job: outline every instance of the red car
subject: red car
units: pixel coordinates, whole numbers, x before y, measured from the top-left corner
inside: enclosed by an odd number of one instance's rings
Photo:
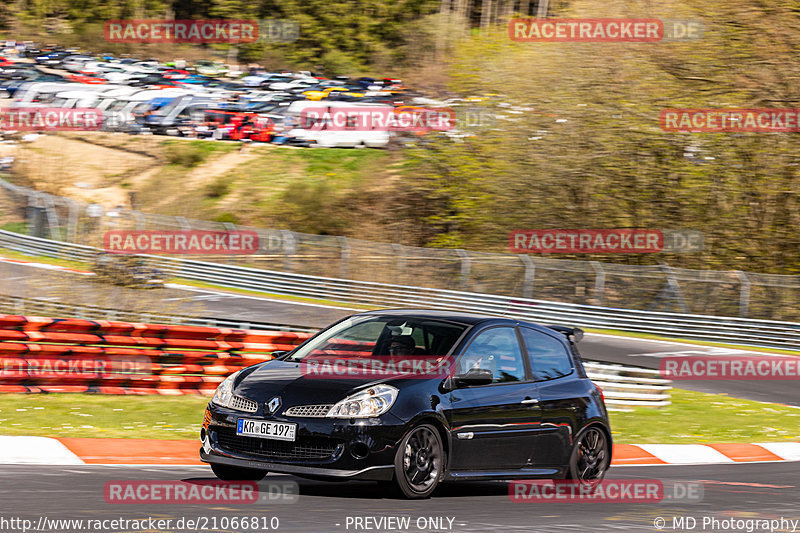
[[[206,112],[206,118],[205,122],[209,129],[214,130],[214,137],[218,139],[241,140],[248,139],[258,142],[270,142],[274,134],[274,125],[273,121],[256,113],[225,110],[211,110]]]
[[[99,77],[82,74],[70,74],[66,77],[72,81],[80,83],[89,84],[103,84],[107,83],[107,80]]]

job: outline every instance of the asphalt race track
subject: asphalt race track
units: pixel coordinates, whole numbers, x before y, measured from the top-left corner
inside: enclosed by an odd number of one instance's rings
[[[712,528],[711,519],[767,520],[800,519],[797,498],[800,493],[800,463],[790,463],[689,466],[614,467],[608,474],[609,479],[659,479],[665,486],[675,483],[703,482],[702,501],[683,502],[663,501],[658,503],[512,502],[508,494],[508,484],[503,482],[469,483],[441,486],[431,500],[409,501],[384,498],[372,482],[329,483],[312,481],[281,475],[268,475],[259,485],[261,501],[246,505],[109,504],[105,502],[104,489],[106,482],[129,480],[183,480],[191,483],[210,479],[214,476],[207,467],[32,466],[4,465],[0,485],[1,517],[28,519],[37,525],[41,516],[50,519],[171,519],[207,517],[209,525],[215,516],[218,524],[223,517],[265,517],[268,525],[272,516],[279,518],[278,531],[308,532],[385,531],[443,531],[466,532],[493,531],[557,532],[632,531],[657,531],[653,521],[660,517],[666,521],[664,529],[670,531],[691,531],[687,528],[673,528],[673,517],[694,517],[697,521],[694,531],[735,531],[723,527]],[[268,497],[270,483],[287,481],[299,483],[299,494],[292,503],[276,503]],[[409,529],[380,528],[370,521],[370,528],[356,526],[355,517],[410,517]],[[444,517],[439,527],[425,527],[428,517]],[[703,517],[709,521],[704,529]]]

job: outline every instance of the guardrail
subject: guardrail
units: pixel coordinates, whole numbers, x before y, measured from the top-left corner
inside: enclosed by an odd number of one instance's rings
[[[507,316],[540,322],[568,323],[587,328],[607,329],[697,340],[784,349],[800,351],[800,323],[713,316],[643,311],[547,301],[478,293],[369,282],[274,271],[169,257],[147,256],[170,276],[227,287],[261,291],[268,293],[322,299],[354,304],[388,307],[420,307]],[[28,254],[85,261],[101,250],[85,246],[27,236],[0,230],[0,247]]]
[[[52,316],[67,316],[91,320],[115,320],[133,322],[154,322],[162,324],[214,327],[219,328],[248,329],[312,333],[318,330],[314,328],[286,323],[279,324],[230,319],[218,317],[192,317],[106,308],[95,306],[70,304],[51,300],[0,295],[0,309],[19,315]]]
[[[310,337],[311,333],[270,331],[88,320],[76,318],[50,318],[15,315],[0,315],[0,393],[21,392],[91,392],[105,394],[157,394],[168,395],[199,394],[210,395],[226,376],[244,367],[271,359],[270,353],[276,350],[290,350]],[[657,377],[658,371],[594,362],[583,362],[589,377],[603,389],[609,410],[619,410],[637,406],[661,407],[669,405],[669,381]],[[372,353],[368,350],[364,352],[341,351],[349,356]],[[345,350],[354,348],[345,343]]]
[[[670,380],[662,378],[658,370],[589,361],[583,361],[587,376],[603,390],[606,405],[609,410],[626,410],[631,407],[643,405],[651,407],[664,407],[671,404],[670,392],[672,388]]]

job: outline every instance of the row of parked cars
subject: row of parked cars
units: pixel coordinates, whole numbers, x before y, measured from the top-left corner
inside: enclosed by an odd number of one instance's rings
[[[385,147],[392,139],[403,140],[398,132],[379,127],[369,128],[349,126],[334,129],[322,119],[309,124],[302,113],[310,108],[332,110],[344,108],[379,112],[413,112],[426,106],[448,104],[426,98],[407,89],[401,80],[392,78],[327,78],[309,71],[291,72],[266,72],[256,67],[244,73],[214,61],[199,61],[189,67],[184,60],[163,64],[155,60],[113,56],[109,54],[94,55],[55,47],[38,47],[29,43],[0,58],[0,98],[12,98],[11,107],[95,108],[103,113],[102,130],[135,134],[152,134],[228,140],[283,143],[304,146],[341,147]],[[414,138],[418,132],[404,135]]]

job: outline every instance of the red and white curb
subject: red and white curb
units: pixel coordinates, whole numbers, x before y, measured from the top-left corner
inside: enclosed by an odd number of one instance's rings
[[[710,444],[644,444],[638,445],[627,444],[614,445],[613,465],[685,465],[718,464],[751,462],[792,461],[800,461],[800,442],[780,442],[778,443],[732,443]]]
[[[18,436],[0,436],[0,464],[76,465],[85,464],[129,465],[201,465],[198,455],[200,442],[192,439],[178,440],[79,438],[57,438]],[[800,442],[778,442],[773,443],[673,444],[618,444],[614,446],[613,466],[640,465],[680,465],[723,464],[756,462],[800,461]]]
[[[44,437],[14,436],[0,436],[0,464],[28,464],[51,465],[78,465],[85,464],[84,460],[69,449],[57,439]]]

